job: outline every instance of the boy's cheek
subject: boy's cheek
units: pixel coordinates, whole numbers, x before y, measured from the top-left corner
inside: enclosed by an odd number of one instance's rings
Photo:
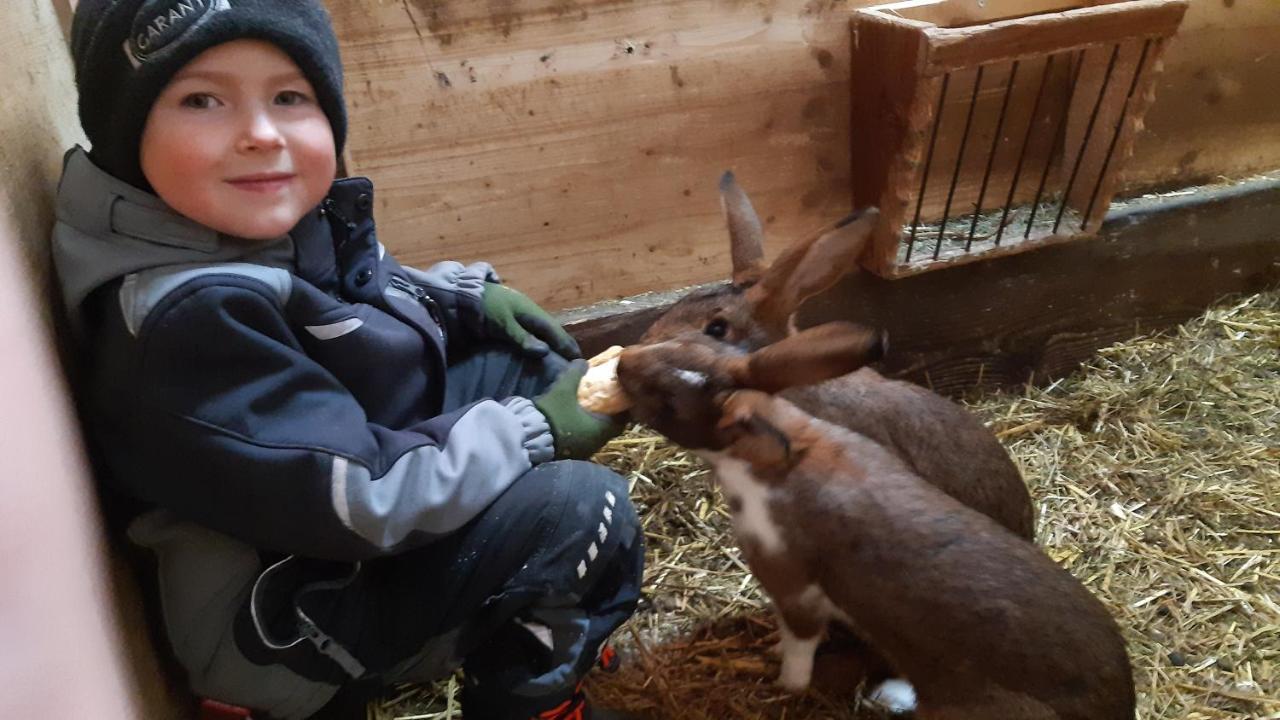
[[[287,134],[289,151],[296,171],[302,174],[310,191],[319,193],[316,199],[317,204],[323,198],[336,175],[337,163],[335,142],[330,125],[327,119],[317,108],[314,116],[294,126]]]

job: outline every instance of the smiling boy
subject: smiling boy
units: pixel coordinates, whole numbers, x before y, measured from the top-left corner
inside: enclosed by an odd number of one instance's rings
[[[346,128],[338,47],[319,0],[81,0],[72,37],[82,124],[93,147],[69,151],[59,191],[54,246],[58,275],[82,352],[89,435],[109,487],[135,503],[128,535],[155,554],[155,585],[171,650],[207,709],[232,704],[265,718],[353,717],[369,693],[390,682],[437,679],[461,664],[464,670],[463,706],[468,718],[591,718],[579,686],[607,637],[636,607],[642,560],[639,526],[621,477],[585,460],[619,429],[617,421],[583,411],[574,392],[585,366],[571,337],[530,300],[503,285],[488,265],[442,262],[424,271],[400,266],[375,238],[373,186],[366,178],[333,179]]]

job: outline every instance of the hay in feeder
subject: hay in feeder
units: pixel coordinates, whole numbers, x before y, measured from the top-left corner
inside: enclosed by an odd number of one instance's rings
[[[983,253],[994,248],[998,237],[1000,247],[1011,247],[1027,242],[1035,242],[1054,235],[1073,235],[1079,233],[1083,218],[1079,211],[1072,207],[1061,208],[1058,198],[1049,198],[1036,205],[1027,204],[1011,208],[1007,213],[1001,208],[988,209],[975,217],[973,213],[950,218],[944,226],[940,220],[920,223],[916,226],[914,244],[909,241],[912,229],[909,222],[902,227],[897,256],[897,264],[907,266],[927,266],[937,262],[969,254]]]
[[[1089,367],[1046,388],[979,398],[970,405],[1000,436],[1022,469],[1037,504],[1039,544],[1108,605],[1125,631],[1139,694],[1139,717],[1187,720],[1280,718],[1280,387],[1280,291],[1227,303],[1167,333],[1102,349]],[[854,689],[841,684],[840,654],[820,651],[814,690],[798,698],[772,687],[779,663],[766,650],[777,639],[767,600],[744,567],[732,537],[727,510],[701,462],[646,431],[634,430],[608,445],[597,458],[629,477],[647,534],[646,602],[615,640],[625,660],[619,674],[593,676],[588,691],[602,705],[633,710],[654,718],[769,718],[846,720],[883,717],[859,703]],[[369,709],[375,720],[418,720],[459,718],[453,684],[409,689]]]

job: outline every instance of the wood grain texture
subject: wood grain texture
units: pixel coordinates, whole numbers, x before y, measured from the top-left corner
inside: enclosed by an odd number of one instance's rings
[[[554,308],[704,281],[728,265],[723,247],[701,238],[717,236],[722,226],[715,185],[722,171],[732,168],[748,188],[766,224],[791,233],[844,213],[848,206],[848,29],[842,3],[821,2],[736,3],[647,1],[630,3],[581,3],[570,13],[565,3],[516,2],[507,16],[488,15],[475,3],[334,3],[334,14],[346,45],[353,124],[350,158],[354,171],[373,176],[379,188],[380,235],[404,263],[424,264],[444,257],[493,261],[509,281]]]
[[[1174,187],[1216,180],[1219,176],[1242,177],[1280,167],[1280,93],[1275,91],[1275,80],[1280,77],[1280,2],[1239,0],[1193,0],[1178,35],[1170,41],[1163,59],[1164,69],[1156,79],[1155,100],[1145,119],[1145,129],[1135,140],[1133,155],[1120,179],[1121,189],[1155,186]]]
[[[915,188],[924,165],[941,85],[939,78],[922,78],[914,72],[924,51],[924,37],[919,31],[872,15],[861,15],[853,23],[851,94],[851,149],[852,207],[879,206],[882,219],[871,239],[866,263],[880,272],[887,272],[896,264],[899,236],[897,230],[915,209],[908,203],[914,196],[907,188]]]
[[[1135,0],[1135,2],[1112,4],[1001,21],[978,27],[934,28],[926,30],[929,51],[922,68],[924,74],[938,74],[961,68],[1041,54],[1066,51],[1091,45],[1113,43],[1134,37],[1166,37],[1176,30],[1186,9],[1186,0]]]
[[[23,249],[23,257],[43,297],[52,297],[49,251],[49,235],[52,227],[54,190],[60,173],[62,153],[82,137],[76,112],[76,97],[70,60],[56,9],[46,1],[7,3],[0,10],[0,52],[7,70],[0,79],[0,173],[7,179],[0,189],[0,224],[7,225]],[[52,305],[41,305],[40,315],[50,328],[53,322]]]
[[[850,210],[851,170],[858,161],[851,139],[849,12],[870,2],[815,0],[519,0],[479,3],[460,0],[328,0],[343,44],[352,121],[349,165],[377,182],[380,238],[404,261],[422,264],[446,257],[493,261],[512,283],[555,309],[711,281],[728,273],[716,188],[721,171],[734,168],[772,232],[797,235]],[[1152,105],[1118,190],[1244,174],[1280,166],[1280,94],[1268,90],[1280,67],[1280,3],[1257,0],[1194,0],[1180,34],[1169,46]],[[974,127],[990,140],[1000,77],[992,73]],[[1053,9],[1053,0],[989,0],[987,6]],[[1017,103],[1010,108],[1010,128],[1024,129],[1029,107]],[[1009,143],[1002,139],[992,184],[1006,166]],[[951,136],[939,139],[944,152],[957,147]]]

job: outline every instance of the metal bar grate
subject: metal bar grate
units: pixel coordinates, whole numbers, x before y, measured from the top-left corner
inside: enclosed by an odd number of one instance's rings
[[[934,117],[934,121],[917,199],[917,205],[911,226],[909,241],[906,256],[906,262],[910,261],[914,246],[927,186],[927,182],[932,162],[942,115],[945,104],[950,78],[950,73],[946,73],[943,79],[937,109]]]
[[[1120,49],[1120,44],[1116,43],[1113,48],[1098,96],[1089,119],[1083,139],[1067,184],[1062,194],[1062,200],[1053,227],[1053,232],[1056,234],[1068,203],[1070,194],[1073,188],[1089,145],[1099,112],[1107,92]]]
[[[1144,42],[1140,57],[1134,72],[1131,83],[1114,130],[1103,164],[1099,172],[1086,210],[1083,217],[1081,228],[1082,232],[1087,225],[1111,161],[1129,109],[1131,101],[1135,93],[1139,79],[1144,69],[1152,40],[1148,38]]]
[[[942,246],[949,214],[962,166],[971,128],[985,66],[978,66],[969,107],[953,174],[938,233],[933,259],[937,260],[940,254]]]
[[[1065,140],[1067,112],[1064,108],[1058,119],[1054,142],[1048,154],[1031,208],[1030,214],[1023,237],[1025,239],[1029,238],[1040,202],[1054,158],[1060,150]],[[1084,57],[1086,50],[1082,49],[1078,54],[1076,60],[1076,65],[1070,88],[1067,95],[1068,103],[1074,95],[1084,63]]]
[[[965,247],[965,252],[969,252],[973,241],[978,222],[1000,141],[1020,62],[1015,60],[1012,64],[1010,73],[991,146],[978,197],[976,201],[969,232]]]
[[[1008,222],[1009,212],[1022,171],[1028,148],[1030,145],[1039,114],[1056,55],[1049,55],[1042,73],[1039,87],[1010,185],[995,238],[995,245],[999,245]]]

